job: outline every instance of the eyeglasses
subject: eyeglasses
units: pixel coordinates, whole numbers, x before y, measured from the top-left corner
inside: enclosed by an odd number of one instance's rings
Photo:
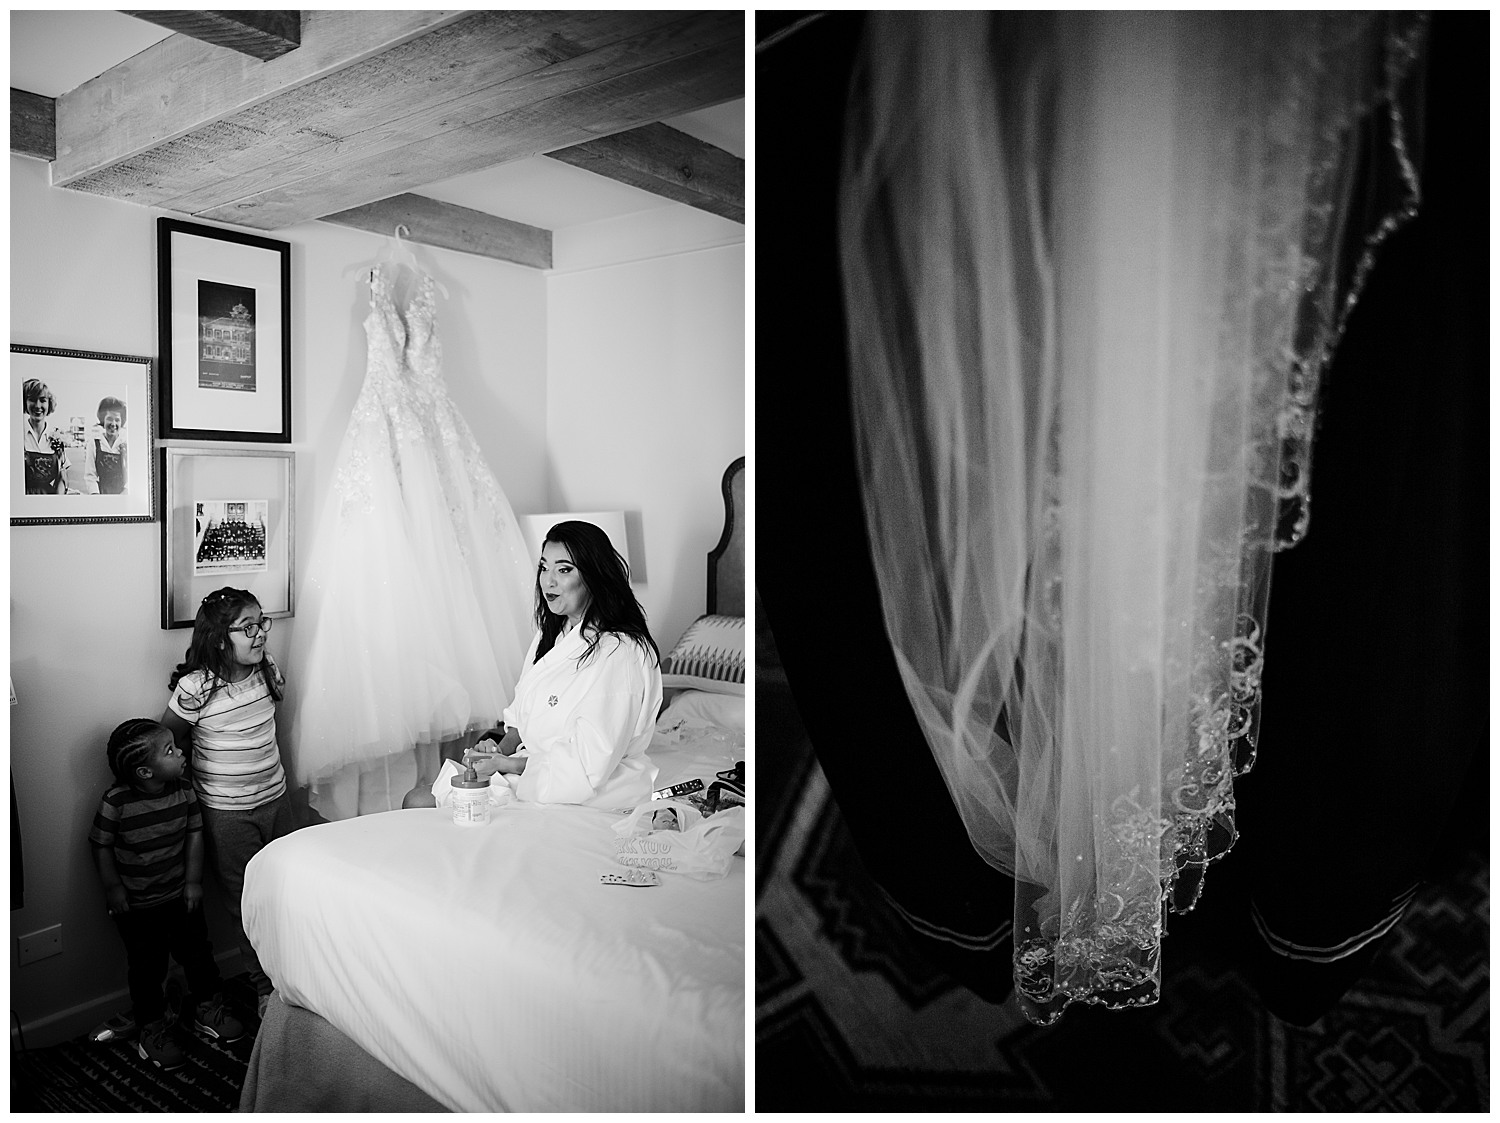
[[[253,639],[263,633],[267,633],[271,630],[273,623],[272,618],[264,618],[258,622],[250,622],[240,627],[232,627],[226,630],[230,632],[243,632],[248,639]]]

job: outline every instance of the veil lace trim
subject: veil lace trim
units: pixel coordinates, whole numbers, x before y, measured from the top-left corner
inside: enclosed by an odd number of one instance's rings
[[[1427,23],[1393,13],[943,13],[873,13],[848,107],[839,222],[858,465],[885,622],[913,709],[978,853],[1016,880],[1014,972],[1024,1010],[1044,1024],[1076,1000],[1128,1007],[1156,1001],[1166,912],[1194,907],[1208,866],[1234,845],[1234,779],[1255,761],[1272,557],[1306,534],[1319,382],[1380,244],[1419,205],[1418,144],[1410,120]],[[1355,179],[1382,187],[1359,209],[1352,201]]]

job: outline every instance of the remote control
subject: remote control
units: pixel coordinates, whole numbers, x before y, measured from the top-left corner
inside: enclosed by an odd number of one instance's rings
[[[693,779],[680,784],[658,790],[652,793],[652,800],[664,799],[688,794],[703,789],[705,783],[700,779]]]

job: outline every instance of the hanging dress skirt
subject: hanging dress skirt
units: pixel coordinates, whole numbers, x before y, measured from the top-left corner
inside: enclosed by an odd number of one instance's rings
[[[329,819],[399,805],[400,793],[393,790],[373,799],[351,795],[346,773],[376,771],[389,781],[391,764],[410,765],[412,747],[452,740],[496,724],[516,682],[529,636],[534,573],[515,517],[467,426],[454,410],[443,385],[432,278],[419,274],[409,301],[396,302],[394,267],[382,264],[374,270],[367,321],[368,371],[339,454],[333,485],[315,540],[304,604],[314,626],[310,648],[291,685],[293,769],[298,785],[312,787],[312,803]],[[377,786],[399,789],[409,777]]]

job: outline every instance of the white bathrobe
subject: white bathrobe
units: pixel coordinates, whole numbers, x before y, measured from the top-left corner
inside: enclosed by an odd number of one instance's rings
[[[542,803],[567,803],[609,808],[629,808],[649,800],[658,771],[646,754],[662,698],[661,673],[652,655],[630,639],[611,634],[602,637],[593,655],[580,667],[577,661],[587,645],[577,628],[538,661],[533,661],[541,633],[532,639],[512,703],[502,714],[507,727],[517,727],[530,759],[514,787],[519,799]]]

